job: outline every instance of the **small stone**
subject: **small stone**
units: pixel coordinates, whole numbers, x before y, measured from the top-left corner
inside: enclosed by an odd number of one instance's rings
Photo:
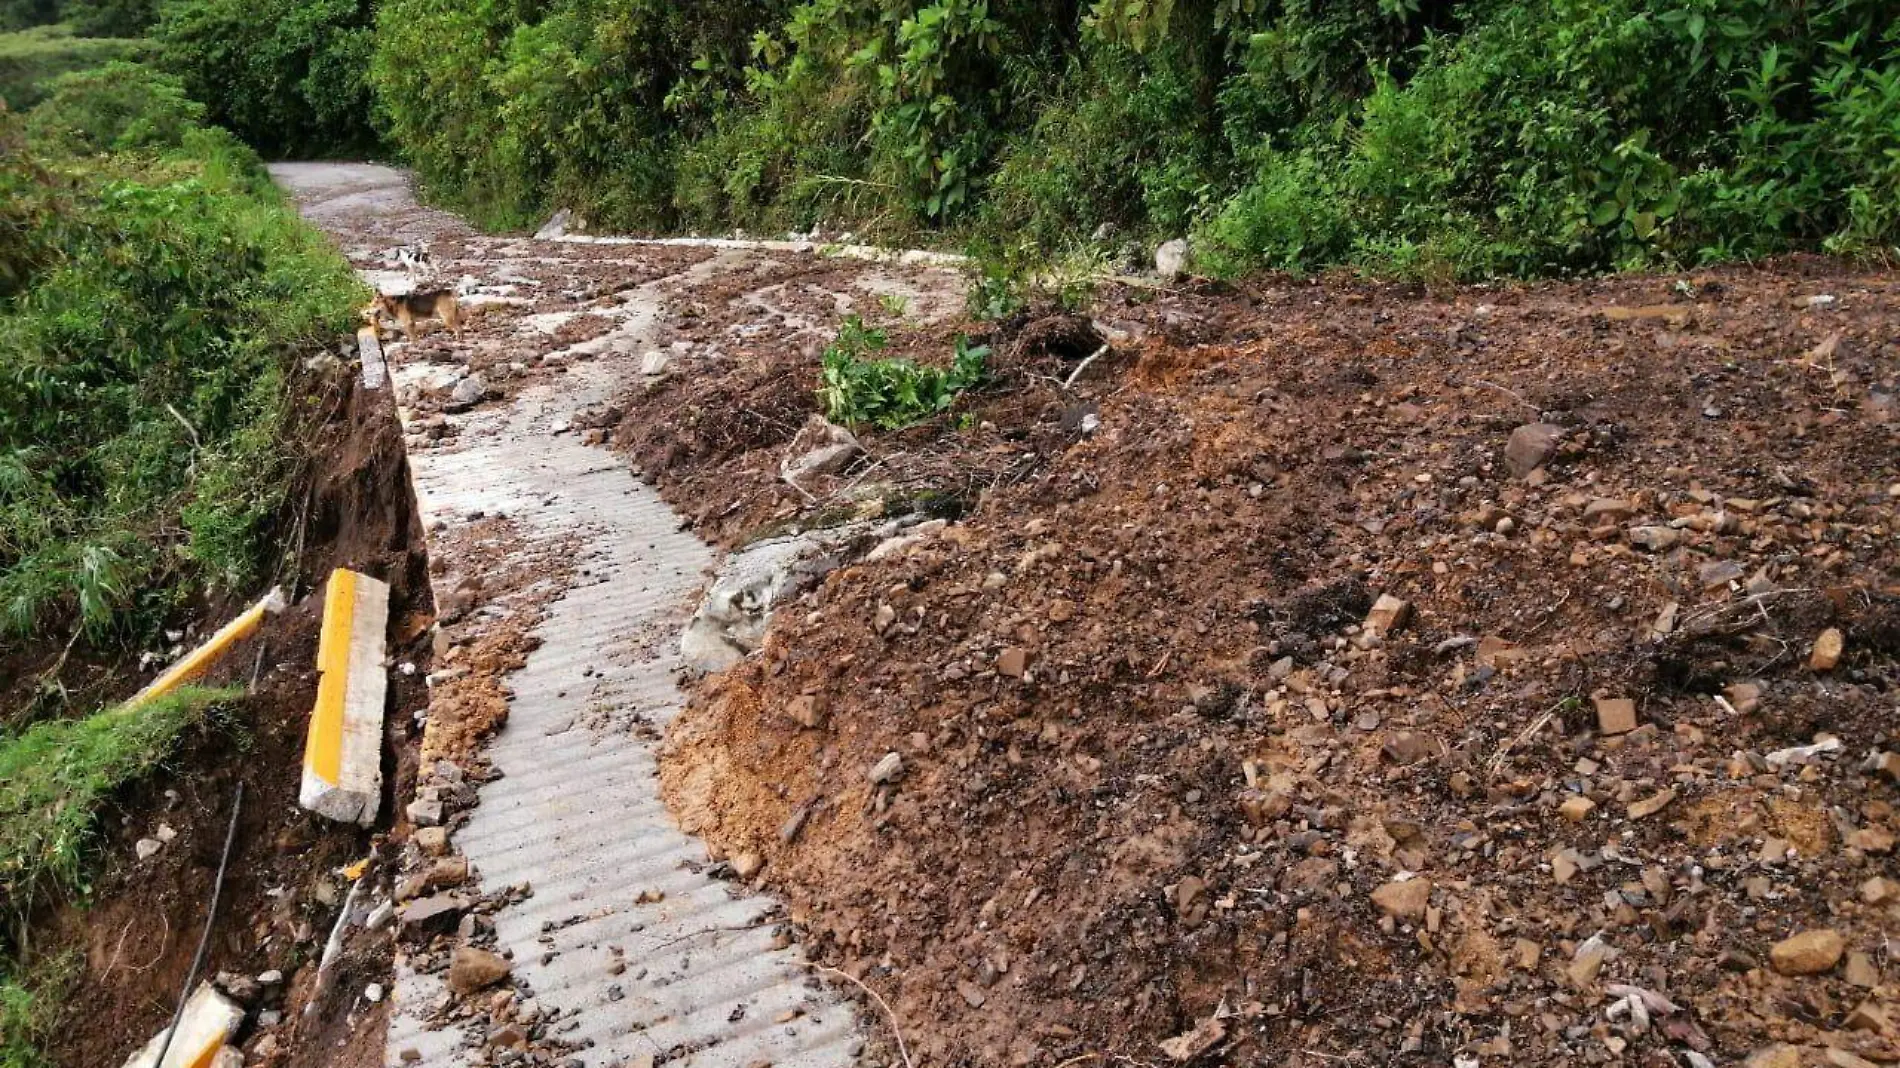
[[[1051,602],[1048,609],[1048,618],[1053,622],[1059,623],[1066,622],[1074,618],[1076,607],[1073,601],[1058,598]]]
[[[1730,560],[1709,562],[1698,569],[1698,579],[1705,590],[1726,586],[1743,578],[1746,573],[1746,567],[1741,562]]]
[[[641,374],[647,376],[652,377],[665,374],[669,370],[672,360],[671,354],[663,350],[654,349],[648,351],[642,355]]]
[[[155,838],[146,837],[138,839],[135,843],[134,848],[136,857],[140,861],[148,860],[163,849],[163,843]]]
[[[467,996],[504,980],[512,971],[512,964],[497,954],[471,946],[460,946],[453,951],[446,983],[453,992]]]
[[[479,404],[486,395],[487,387],[484,378],[478,374],[471,374],[456,382],[451,392],[447,408],[451,411],[465,410]]]
[[[1607,735],[1619,735],[1634,730],[1637,725],[1637,712],[1634,700],[1626,698],[1596,698],[1594,703],[1600,733]]]
[[[1372,902],[1384,913],[1397,919],[1415,921],[1423,918],[1434,886],[1431,880],[1417,877],[1408,880],[1388,882],[1372,893]]]
[[[1725,696],[1737,713],[1748,714],[1756,711],[1760,708],[1763,689],[1760,684],[1751,682],[1737,682],[1725,687]]]
[[[1565,885],[1573,879],[1580,869],[1579,863],[1573,850],[1565,849],[1552,856],[1550,861],[1552,868],[1553,880],[1559,885]]]
[[[816,729],[822,727],[826,721],[826,709],[822,699],[819,695],[806,694],[792,699],[786,706],[786,714],[795,722],[808,729]]]
[[[176,839],[178,832],[168,824],[162,823],[155,830],[154,835],[160,842],[168,844]]]
[[[1838,628],[1828,628],[1818,636],[1812,648],[1808,662],[1809,669],[1818,672],[1832,671],[1838,664],[1844,651],[1844,636]]]
[[[1843,972],[1845,980],[1854,986],[1870,990],[1880,984],[1880,974],[1878,967],[1874,964],[1870,955],[1861,951],[1853,951],[1848,954]]]
[[[1876,1063],[1844,1049],[1830,1047],[1826,1050],[1825,1057],[1831,1068],[1881,1068]]]
[[[1848,1014],[1844,1022],[1847,1029],[1853,1031],[1868,1031],[1880,1034],[1886,1034],[1894,1029],[1894,1025],[1883,1008],[1872,1002],[1863,1002]]]
[[[414,834],[414,840],[417,846],[426,856],[441,856],[446,853],[448,846],[447,830],[439,826],[418,827]]]
[[[1856,830],[1847,836],[1846,845],[1866,853],[1885,855],[1892,852],[1897,844],[1894,833],[1881,826],[1870,825]]]
[[[1883,876],[1875,876],[1862,883],[1859,889],[1860,900],[1871,906],[1883,906],[1900,899],[1900,884]]]
[[[1775,971],[1784,975],[1814,975],[1828,972],[1839,962],[1845,951],[1845,941],[1838,931],[1831,929],[1818,929],[1798,933],[1775,944],[1770,950],[1770,963]]]
[[[903,772],[903,762],[899,753],[892,751],[879,760],[869,771],[869,779],[872,784],[879,785],[891,782]]]
[[[745,851],[732,858],[731,865],[736,876],[743,881],[749,881],[760,872],[765,865],[765,858],[756,851]]]
[[[404,1047],[398,1054],[399,1060],[405,1063],[416,1063],[421,1061],[422,1055],[419,1049],[415,1047]]]
[[[420,827],[435,826],[441,824],[444,814],[444,804],[438,799],[427,799],[419,798],[406,805],[406,812],[411,822]]]
[[[1513,430],[1507,442],[1504,452],[1506,462],[1515,477],[1523,478],[1544,465],[1554,453],[1563,433],[1563,427],[1548,423],[1534,423],[1520,426]]]
[[[1632,545],[1654,552],[1664,552],[1678,545],[1682,538],[1681,532],[1670,527],[1650,525],[1630,528],[1626,533],[1626,537]]]
[[[1408,619],[1411,611],[1411,605],[1406,601],[1387,593],[1379,596],[1365,618],[1364,627],[1382,634],[1388,634],[1404,625]]]
[[[384,987],[378,983],[369,983],[364,989],[363,996],[365,1000],[373,1004],[382,1002],[385,992]]]
[[[1004,649],[996,659],[996,669],[999,674],[1014,678],[1021,678],[1027,670],[1029,655],[1025,649],[1013,646]]]
[[[1585,795],[1573,795],[1559,806],[1559,813],[1568,821],[1575,823],[1584,821],[1597,806],[1595,801]]]
[[[1631,501],[1620,498],[1596,498],[1587,503],[1584,509],[1583,516],[1586,521],[1596,521],[1600,523],[1618,523],[1635,515],[1636,507]]]
[[[1157,247],[1154,256],[1154,263],[1157,274],[1165,280],[1172,281],[1177,280],[1185,275],[1191,252],[1189,242],[1183,238],[1176,238],[1163,243]]]
[[[441,934],[453,931],[468,905],[464,899],[447,893],[405,903],[397,911],[398,928],[405,937],[417,938],[431,934]]]
[[[1660,811],[1676,799],[1677,794],[1674,788],[1667,788],[1649,797],[1632,803],[1627,810],[1630,819],[1643,819]]]
[[[1591,987],[1595,982],[1603,964],[1609,959],[1611,947],[1598,937],[1593,937],[1580,944],[1566,972],[1567,977],[1575,988],[1584,989]]]

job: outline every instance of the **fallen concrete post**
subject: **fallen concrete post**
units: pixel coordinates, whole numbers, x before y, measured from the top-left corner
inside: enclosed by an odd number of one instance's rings
[[[366,325],[357,332],[360,365],[360,381],[364,389],[374,390],[382,388],[388,379],[387,362],[381,346],[377,329]]]
[[[127,702],[127,706],[135,707],[162,696],[203,674],[234,645],[254,632],[267,614],[278,614],[288,605],[281,588],[274,587],[265,597],[221,628],[206,641],[142,689]]]
[[[177,1038],[166,1048],[167,1028],[162,1030],[125,1062],[124,1068],[212,1068],[229,1039],[234,1036],[244,1018],[244,1010],[207,982],[202,982],[186,1002],[178,1023]],[[164,1059],[162,1066],[156,1063],[162,1048]]]
[[[327,588],[318,650],[319,686],[308,733],[299,800],[304,808],[331,819],[368,826],[374,823],[380,806],[382,733],[387,682],[385,643],[388,609],[388,584],[340,567],[332,572]]]

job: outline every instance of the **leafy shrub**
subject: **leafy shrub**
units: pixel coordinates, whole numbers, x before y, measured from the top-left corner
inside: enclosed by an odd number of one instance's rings
[[[140,64],[116,61],[95,70],[73,72],[52,80],[47,98],[28,115],[27,134],[35,149],[45,154],[74,156],[137,151],[151,152],[181,148],[188,133],[198,128],[204,117],[205,107],[187,97],[179,80]]]
[[[447,0],[390,0],[379,7],[372,76],[394,138],[417,168],[425,186],[495,226],[530,223],[554,205],[570,207],[598,225],[660,229],[674,222],[674,172],[681,132],[710,133],[712,104],[736,82],[746,42],[760,24],[761,6],[700,0],[557,0],[541,8]]]
[[[888,341],[883,331],[865,327],[858,316],[847,317],[836,340],[823,354],[819,395],[829,420],[847,426],[869,425],[888,430],[906,427],[950,408],[960,393],[984,380],[988,346],[971,346],[966,337],[957,338],[952,365],[949,369],[921,366],[904,359],[873,359],[870,354],[883,349]]]
[[[70,25],[43,25],[13,33],[0,33],[0,99],[14,112],[25,112],[44,98],[49,83],[60,74],[97,67],[114,60],[138,60],[150,53],[149,43],[139,40],[75,36]]]
[[[187,94],[208,104],[208,121],[227,127],[263,153],[288,156],[361,155],[378,144],[372,124],[373,100],[367,77],[375,44],[371,0],[172,0],[164,5],[154,32],[165,68],[181,75]]]

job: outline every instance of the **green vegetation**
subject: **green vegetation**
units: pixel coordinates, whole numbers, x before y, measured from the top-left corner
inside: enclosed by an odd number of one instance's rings
[[[890,236],[928,228],[979,241],[1004,261],[1065,255],[1104,222],[1141,241],[1192,232],[1204,267],[1230,273],[1266,266],[1308,271],[1339,263],[1412,275],[1543,275],[1751,256],[1795,248],[1878,253],[1900,242],[1900,20],[1885,0],[1547,0],[1098,0],[1082,6],[1011,0],[813,0],[748,3],[564,0],[532,5],[381,0],[372,77],[395,145],[415,163],[430,190],[495,225],[524,224],[565,205],[599,225],[636,228],[857,226]]]
[[[923,366],[901,359],[873,359],[869,354],[882,350],[888,342],[884,331],[866,328],[858,316],[846,317],[835,342],[823,353],[820,398],[830,421],[853,427],[869,425],[888,430],[909,426],[951,407],[961,392],[983,382],[988,346],[971,346],[963,336],[957,339],[952,365],[948,369]]]
[[[12,968],[0,961],[0,1068],[44,1068],[46,1062],[38,1047],[57,1022],[64,992],[76,975],[81,962],[77,952],[44,955],[28,968]]]
[[[27,151],[8,151],[0,176],[10,223],[0,241],[0,628],[13,635],[146,634],[164,612],[202,588],[243,586],[255,580],[267,555],[266,533],[285,493],[292,400],[286,383],[296,355],[322,347],[346,327],[361,292],[345,264],[284,205],[251,152],[221,131],[198,125],[203,109],[184,96],[176,78],[117,62],[97,71],[64,75],[26,119]]]
[[[213,705],[239,697],[239,691],[187,687],[134,708],[122,706],[81,718],[46,721],[0,741],[0,903],[18,920],[38,897],[51,891],[84,891],[87,847],[93,839],[96,810],[115,790],[160,766],[184,731],[202,722]]]
[[[12,111],[23,112],[43,99],[46,84],[60,74],[99,66],[114,60],[143,58],[152,51],[147,41],[77,36],[70,25],[43,25],[13,33],[0,33],[0,100]]]
[[[360,156],[373,152],[378,141],[371,125],[372,99],[367,80],[373,47],[371,0],[168,0],[153,31],[164,68],[181,76],[188,95],[209,104],[208,120],[231,131],[260,152],[273,157]]]

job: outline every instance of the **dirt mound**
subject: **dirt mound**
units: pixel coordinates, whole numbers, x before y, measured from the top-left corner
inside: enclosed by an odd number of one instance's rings
[[[1891,278],[1803,262],[1687,277],[1461,290],[1444,299],[1377,286],[1271,284],[1222,295],[1112,295],[1096,318],[1127,338],[1071,391],[1038,380],[970,403],[974,432],[935,427],[866,442],[981,468],[994,448],[1030,457],[1013,477],[980,484],[963,521],[889,559],[846,568],[777,616],[762,655],[708,684],[672,733],[662,776],[687,829],[766,860],[759,879],[787,897],[816,957],[859,976],[889,1002],[920,1064],[1225,1062],[1300,1065],[1419,1063],[1731,1063],[1746,1056],[1900,1058],[1891,962],[1893,836],[1900,664],[1894,654],[1900,295]],[[768,459],[756,453],[709,460],[667,484],[698,509],[761,516],[726,487]],[[1823,927],[1821,961],[1798,962],[1782,938]],[[1100,424],[1063,433],[1063,412],[1078,407]],[[780,521],[813,506],[779,495]]]
[[[282,580],[302,598],[226,657],[209,682],[257,685],[228,714],[182,740],[175,761],[105,810],[105,864],[84,904],[52,916],[35,946],[43,954],[77,950],[76,977],[49,1052],[59,1065],[86,1068],[117,1064],[168,1022],[198,942],[238,782],[245,785],[245,798],[205,973],[253,977],[276,969],[281,982],[248,985],[254,999],[247,1048],[255,1064],[381,1066],[380,1007],[361,1000],[366,983],[387,980],[387,955],[363,937],[339,970],[340,981],[311,1018],[301,1012],[312,991],[317,958],[349,884],[340,869],[373,854],[383,836],[318,819],[297,806],[299,772],[317,681],[315,657],[324,583],[332,566],[349,566],[391,583],[392,659],[416,666],[391,674],[383,810],[386,823],[414,776],[414,712],[427,706],[429,589],[400,437],[388,392],[362,392],[345,369],[304,387],[326,401],[312,414],[307,439],[321,442],[281,533],[287,552]],[[148,861],[135,858],[135,840],[174,836]]]

